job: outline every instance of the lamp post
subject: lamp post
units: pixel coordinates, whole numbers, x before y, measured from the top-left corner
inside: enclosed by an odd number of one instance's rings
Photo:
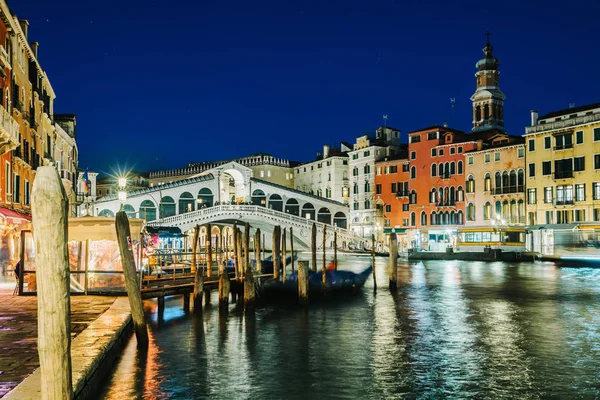
[[[119,177],[118,180],[118,199],[121,203],[120,207],[120,211],[124,211],[124,206],[127,199],[127,191],[126,193],[127,179],[124,177]]]

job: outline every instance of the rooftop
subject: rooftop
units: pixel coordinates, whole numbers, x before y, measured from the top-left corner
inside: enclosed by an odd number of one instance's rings
[[[541,120],[560,116],[567,115],[575,114],[581,112],[595,109],[600,107],[600,103],[594,103],[592,104],[559,110],[548,113],[538,118],[538,120]]]

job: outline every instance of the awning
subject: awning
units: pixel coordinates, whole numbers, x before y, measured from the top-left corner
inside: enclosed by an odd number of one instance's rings
[[[384,229],[383,233],[386,234],[394,233],[398,234],[407,233],[405,232],[409,229],[407,228],[384,228]]]
[[[86,216],[84,217],[69,218],[68,223],[68,236],[69,240],[84,241],[88,239],[93,240],[117,240],[116,236],[115,217],[92,217]],[[143,219],[129,219],[131,238],[137,241],[144,223]]]
[[[31,215],[18,212],[14,210],[8,209],[0,206],[0,216],[5,219],[6,219],[8,223],[17,224],[24,224],[31,221]]]

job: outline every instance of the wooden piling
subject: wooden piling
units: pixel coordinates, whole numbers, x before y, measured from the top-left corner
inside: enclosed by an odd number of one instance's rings
[[[238,275],[239,263],[238,259],[239,251],[237,247],[238,243],[237,237],[238,233],[237,225],[238,224],[234,223],[233,228],[233,235],[232,242],[233,240],[232,246],[233,244],[233,258],[235,275],[235,279],[238,279]]]
[[[192,268],[194,271],[194,284],[193,297],[194,311],[198,311],[201,310],[202,304],[202,298],[204,282],[204,274],[202,268],[197,268],[197,256],[198,242],[200,231],[200,226],[196,224],[194,235],[194,241],[192,249]]]
[[[282,281],[286,281],[287,276],[286,271],[286,249],[286,230],[284,227],[282,234],[281,242],[282,250]]]
[[[398,253],[397,238],[396,234],[392,232],[390,235],[390,253],[389,264],[390,268],[389,289],[392,290],[396,290],[397,288],[398,259]]]
[[[309,301],[308,279],[309,273],[308,261],[298,261],[298,291],[299,303],[302,305],[307,305]]]
[[[183,308],[185,312],[188,312],[190,308],[190,293],[184,293],[183,296]]]
[[[334,269],[336,272],[338,268],[337,251],[337,231],[334,231],[333,243],[334,259]]]
[[[261,236],[260,229],[257,229],[255,233],[255,249],[256,267],[256,271],[260,274],[262,271],[261,258],[260,254],[261,246],[261,242],[260,240]]]
[[[243,235],[241,231],[242,230],[238,228],[237,238],[238,244],[237,242],[237,247],[239,251],[238,258],[237,256],[238,264],[238,276],[241,282],[242,278],[243,280],[244,273],[244,269],[243,240]]]
[[[323,228],[323,239],[322,244],[323,248],[322,271],[322,285],[323,293],[327,292],[326,291],[326,270],[327,266],[326,261],[326,226],[324,223]]]
[[[261,260],[264,260],[265,258],[265,249],[266,239],[266,235],[264,232],[262,235],[262,243],[261,241],[262,249],[262,255]]]
[[[255,284],[252,269],[248,268],[245,273],[244,280],[244,306],[245,310],[250,310],[254,308],[255,304]]]
[[[62,183],[55,167],[38,167],[36,178],[33,185],[32,198],[33,227],[36,247],[38,310],[38,351],[41,370],[41,399],[69,399],[73,397],[72,378],[70,322],[69,261],[67,250],[68,232],[67,226],[68,216],[68,200]],[[25,277],[21,273],[20,280]],[[25,269],[23,264],[21,270]]]
[[[206,226],[207,232],[206,239],[207,267],[207,277],[211,277],[212,273],[212,262],[213,258],[212,249],[212,235],[211,233],[212,227],[210,223],[209,222]]]
[[[290,239],[289,237],[290,244],[291,262],[291,272],[294,273],[294,256],[293,237],[293,229],[291,226],[289,230],[290,234],[289,232]]]
[[[244,262],[245,274],[250,268],[250,226],[248,222],[246,222],[245,224],[244,231],[245,229],[244,236]]]
[[[119,211],[116,216],[115,224],[118,243],[120,251],[122,267],[124,272],[125,282],[129,300],[134,328],[138,344],[138,347],[147,347],[148,343],[148,339],[147,328],[145,322],[139,282],[137,278],[136,268],[131,245],[132,241],[129,223],[126,213],[123,211]]]
[[[215,258],[217,269],[218,272],[221,268],[222,258],[222,253],[220,249],[220,235],[215,236]],[[219,272],[216,273],[219,274]]]
[[[311,259],[312,263],[311,267],[313,272],[317,272],[317,230],[316,223],[313,222],[311,236],[311,253],[312,257]]]
[[[273,279],[279,279],[280,249],[279,250],[280,240],[280,226],[275,226],[273,233],[272,253],[273,267]]]
[[[375,259],[375,236],[376,235],[372,234],[372,252],[371,250],[372,258],[372,272],[374,284],[374,290],[378,289],[377,288],[376,276]]]
[[[222,311],[228,309],[230,289],[230,280],[228,274],[225,272],[220,275],[219,281],[218,291],[219,305],[219,309]]]

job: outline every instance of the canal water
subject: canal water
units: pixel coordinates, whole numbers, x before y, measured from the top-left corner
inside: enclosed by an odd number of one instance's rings
[[[600,269],[558,267],[551,263],[492,263],[457,261],[431,261],[400,264],[398,292],[392,296],[387,288],[386,259],[377,259],[378,291],[374,295],[372,278],[358,295],[320,301],[305,309],[291,305],[271,305],[257,309],[254,315],[247,316],[233,304],[227,316],[218,314],[216,295],[201,316],[183,313],[181,297],[167,299],[163,319],[158,321],[156,302],[146,302],[150,326],[150,345],[147,354],[137,353],[135,338],[130,341],[99,399],[286,399],[501,398],[512,399],[543,398],[600,398]],[[352,256],[342,262],[358,272],[371,261],[368,257]]]

